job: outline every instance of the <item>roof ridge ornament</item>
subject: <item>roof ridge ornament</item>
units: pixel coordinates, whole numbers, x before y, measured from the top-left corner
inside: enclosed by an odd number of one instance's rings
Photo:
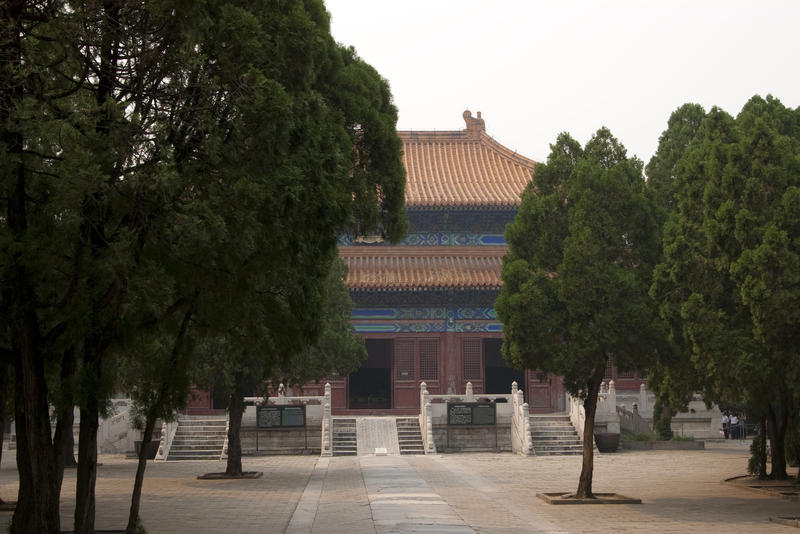
[[[462,115],[466,124],[466,131],[470,139],[479,139],[482,132],[485,132],[485,123],[481,116],[481,112],[477,111],[477,118],[473,118],[470,110],[465,110]]]

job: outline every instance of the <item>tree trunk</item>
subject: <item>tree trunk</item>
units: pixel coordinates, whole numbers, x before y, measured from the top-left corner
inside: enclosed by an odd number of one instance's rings
[[[767,414],[770,445],[771,461],[772,469],[770,475],[770,479],[780,480],[784,480],[788,479],[785,449],[785,437],[788,421],[786,414],[786,410],[781,410],[781,415],[776,415],[772,406],[770,406]]]
[[[54,442],[57,449],[61,451],[60,466],[61,476],[63,479],[63,467],[75,468],[77,464],[74,455],[74,436],[73,432],[74,422],[74,398],[71,385],[76,371],[76,358],[73,350],[66,350],[62,362],[60,375],[62,392],[61,399],[63,406],[58,415]]]
[[[244,410],[244,403],[241,384],[242,380],[241,376],[237,375],[235,379],[234,390],[229,399],[228,456],[226,470],[225,474],[229,476],[242,476],[243,472],[242,467],[240,431],[242,418]]]
[[[760,443],[759,452],[759,470],[758,479],[767,479],[767,452],[766,448],[767,438],[767,419],[766,415],[762,415],[760,424],[761,430],[758,438]]]
[[[57,475],[56,456],[50,434],[50,423],[46,396],[43,363],[44,358],[28,344],[18,349],[18,359],[16,363],[15,420],[17,439],[17,464],[19,476],[18,503],[15,509],[10,532],[15,533],[46,533],[57,534],[60,529],[60,515],[59,504],[60,482]],[[32,328],[26,331],[31,334]]]
[[[54,483],[56,478],[55,457],[52,443],[40,329],[33,286],[23,256],[24,246],[17,249],[8,260],[11,268],[3,287],[11,321],[12,364],[15,370],[15,420],[18,438],[17,449],[17,462],[19,477],[18,502],[9,532],[32,533],[57,533],[60,527],[58,492]],[[22,161],[25,142],[19,126],[23,119],[15,115],[24,96],[22,21],[29,3],[22,0],[13,0],[0,3],[0,76],[0,124],[0,141],[6,148],[4,180],[7,180],[5,221],[15,244],[25,243],[28,231],[26,177]]]
[[[6,419],[1,411],[0,413],[0,465],[2,465],[2,451],[4,440],[5,427]],[[3,389],[4,388],[0,387],[0,406],[2,406],[3,398]],[[5,504],[5,502],[0,495],[0,504]]]
[[[671,427],[671,421],[673,414],[672,409],[667,400],[661,399],[660,402],[660,412],[658,415],[658,421],[653,423],[659,439],[664,440],[671,440],[673,437],[673,433]]]
[[[79,445],[79,451],[76,492],[76,506],[74,520],[74,534],[93,534],[95,529],[95,490],[97,467],[97,436],[99,424],[99,410],[98,401],[93,392],[89,392],[86,405],[81,407],[80,418]]]
[[[590,378],[587,396],[584,402],[585,416],[583,439],[583,459],[578,488],[575,495],[578,498],[594,498],[592,490],[593,464],[594,432],[594,423],[597,405],[598,395],[603,376],[602,371],[595,371],[595,374]]]
[[[148,447],[151,442],[156,418],[151,412],[147,417],[143,436],[139,452],[137,469],[134,484],[128,521],[126,529],[126,534],[135,534],[139,523],[139,513],[144,473],[146,468]]]
[[[75,443],[73,431],[74,419],[74,414],[69,417],[69,422],[68,426],[65,425],[68,430],[62,443],[62,451],[64,466],[66,468],[73,468],[77,467],[77,461],[75,458],[74,453]],[[71,408],[69,412],[73,412]]]
[[[4,441],[6,418],[6,413],[5,408],[6,408],[8,385],[9,381],[8,378],[8,370],[5,363],[0,362],[0,467],[2,464],[2,453]],[[4,504],[2,497],[0,497],[0,504]]]

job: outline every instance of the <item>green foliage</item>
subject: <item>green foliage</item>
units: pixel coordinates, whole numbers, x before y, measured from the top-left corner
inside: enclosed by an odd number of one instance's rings
[[[655,441],[656,436],[652,435],[654,434],[641,432],[639,433],[633,434],[626,438],[633,441]]]
[[[604,128],[596,133],[583,149],[566,134],[559,135],[546,164],[538,165],[533,180],[524,193],[517,217],[505,230],[510,250],[504,261],[502,274],[504,286],[496,303],[498,314],[504,325],[504,357],[515,365],[557,373],[565,377],[565,383],[571,394],[586,394],[590,380],[604,370],[608,358],[612,356],[617,367],[633,369],[642,366],[655,350],[656,326],[647,289],[650,283],[650,273],[658,252],[658,227],[653,215],[652,202],[646,197],[640,160],[627,158],[624,147]]]
[[[353,326],[350,321],[353,304],[348,288],[345,283],[348,268],[342,259],[336,257],[326,283],[326,297],[321,335],[316,343],[305,348],[292,359],[287,367],[280,370],[283,380],[288,384],[300,385],[312,380],[317,381],[335,371],[341,376],[345,376],[356,370],[368,356],[363,336],[356,334]]]
[[[622,370],[645,367],[655,352],[661,335],[647,290],[659,248],[659,228],[652,201],[646,194],[641,161],[627,158],[625,149],[607,128],[601,128],[582,148],[566,134],[560,134],[546,163],[537,166],[532,183],[525,189],[517,216],[507,227],[505,234],[510,250],[503,260],[502,277],[504,284],[495,306],[504,330],[503,357],[517,368],[529,368],[562,375],[568,392],[585,399],[586,415],[584,444],[592,439],[598,392],[610,357]],[[584,458],[576,496],[592,497],[592,447],[584,447]]]
[[[379,232],[397,241],[406,230],[403,195],[405,180],[388,83],[350,49],[337,45],[330,34],[328,15],[321,1],[234,0],[181,3],[112,0],[101,5],[91,2],[20,3],[0,12],[0,22],[20,39],[3,40],[0,79],[0,351],[1,361],[22,359],[48,368],[21,385],[45,391],[37,421],[48,426],[47,401],[61,406],[70,395],[84,407],[102,406],[115,383],[132,392],[142,415],[164,417],[185,400],[192,358],[204,344],[222,343],[225,355],[256,361],[260,369],[290,368],[295,356],[326,333],[322,320],[337,237],[344,231]],[[67,353],[76,357],[75,380],[62,377]]]
[[[677,172],[676,166],[688,148],[695,140],[702,121],[706,114],[702,106],[688,103],[680,107],[672,113],[669,119],[667,129],[660,136],[657,151],[645,168],[648,179],[648,186],[658,206],[667,214],[675,210],[676,206],[675,197],[676,190]]]
[[[707,402],[736,401],[748,407],[748,411],[758,416],[768,415],[781,443],[772,443],[773,449],[783,446],[783,432],[797,417],[792,408],[800,397],[800,358],[797,350],[800,333],[800,292],[800,207],[800,112],[784,107],[776,98],[753,97],[735,118],[714,107],[700,122],[690,141],[677,144],[684,149],[672,159],[674,209],[664,228],[664,259],[655,269],[652,293],[659,303],[660,314],[670,324],[673,342],[687,352],[689,359],[666,365],[672,370],[682,365],[700,377]],[[694,115],[700,110],[690,105],[677,111]],[[668,153],[672,145],[665,144]]]
[[[668,406],[666,410],[665,409],[664,403],[658,395],[653,409],[653,430],[659,440],[672,440],[675,436],[671,428],[671,411]]]

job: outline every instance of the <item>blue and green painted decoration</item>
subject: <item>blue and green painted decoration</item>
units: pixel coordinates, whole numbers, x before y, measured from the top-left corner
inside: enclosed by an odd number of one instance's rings
[[[502,325],[498,322],[494,308],[457,307],[397,307],[395,308],[357,308],[353,310],[352,315],[355,331],[359,333],[427,333],[454,332],[502,332]]]
[[[410,233],[397,245],[416,246],[505,246],[506,244],[503,234],[489,234],[446,232],[426,232],[424,233]],[[380,241],[373,243],[355,241],[349,236],[342,236],[339,240],[339,245],[346,246],[351,245],[384,246],[387,244]]]

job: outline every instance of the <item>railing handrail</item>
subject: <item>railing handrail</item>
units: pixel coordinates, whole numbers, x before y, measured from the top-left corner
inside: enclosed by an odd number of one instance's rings
[[[158,451],[155,459],[164,461],[167,460],[171,447],[172,442],[176,433],[179,424],[177,418],[177,414],[174,414],[174,419],[169,422],[163,421],[162,424],[161,436]]]
[[[467,398],[467,394],[429,394],[429,398],[432,400],[458,400],[463,401]],[[511,394],[476,394],[472,396],[476,399],[490,399],[488,400],[505,399],[511,402],[512,396]]]
[[[324,396],[314,395],[316,396],[294,396],[272,397],[248,397],[244,397],[244,402],[254,404],[258,406],[264,405],[264,401],[266,400],[268,404],[276,404],[274,405],[288,404],[292,402],[301,402],[305,404],[311,401],[318,402],[321,404],[325,401],[326,397]]]

